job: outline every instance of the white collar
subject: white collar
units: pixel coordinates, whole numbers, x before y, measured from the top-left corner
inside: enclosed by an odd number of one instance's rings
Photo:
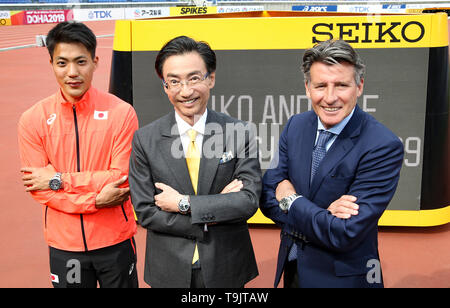
[[[199,120],[192,126],[185,121],[180,117],[176,111],[175,112],[175,118],[177,123],[180,136],[186,133],[188,130],[193,129],[198,133],[204,135],[205,131],[206,122],[207,116],[207,108]]]
[[[339,123],[329,129],[326,129],[322,123],[319,117],[317,117],[318,119],[318,124],[317,131],[322,130],[328,131],[336,135],[339,135],[345,127],[350,120],[355,110],[355,107],[354,107],[350,114],[346,117]]]

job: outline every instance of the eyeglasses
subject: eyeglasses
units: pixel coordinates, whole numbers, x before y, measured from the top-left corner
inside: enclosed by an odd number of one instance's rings
[[[199,84],[209,77],[209,73],[207,73],[203,76],[197,74],[190,77],[185,81],[182,81],[174,78],[167,81],[163,80],[163,86],[167,89],[174,91],[179,91],[182,87],[182,85],[186,85],[186,87],[190,88],[195,86]]]

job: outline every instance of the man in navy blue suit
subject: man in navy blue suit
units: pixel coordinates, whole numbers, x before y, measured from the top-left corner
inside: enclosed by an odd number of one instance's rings
[[[319,44],[305,52],[302,67],[305,79],[306,92],[311,101],[314,110],[295,115],[289,119],[280,137],[278,155],[272,162],[263,179],[262,212],[282,228],[275,283],[276,288],[284,271],[284,287],[383,287],[378,250],[378,221],[395,193],[403,160],[403,146],[399,138],[374,118],[360,109],[356,104],[363,91],[365,66],[359,56],[349,44],[341,40],[330,40]]]

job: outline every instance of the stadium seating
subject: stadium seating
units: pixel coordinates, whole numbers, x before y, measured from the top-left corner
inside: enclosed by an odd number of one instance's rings
[[[21,4],[32,3],[32,1],[30,0],[0,0],[0,3],[5,4],[16,4],[14,3]]]

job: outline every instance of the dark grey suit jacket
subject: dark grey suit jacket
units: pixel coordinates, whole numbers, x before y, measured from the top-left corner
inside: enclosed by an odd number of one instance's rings
[[[208,113],[199,173],[198,194],[194,194],[176,123],[174,111],[138,130],[134,135],[132,152],[130,160],[129,180],[132,200],[140,225],[147,229],[147,241],[144,280],[153,287],[189,287],[195,243],[198,243],[199,254],[204,282],[207,287],[240,287],[258,275],[256,262],[246,221],[257,211],[261,192],[261,172],[253,133],[243,138],[236,137],[234,127],[238,122],[237,131],[242,134],[242,122],[220,113],[208,109]],[[157,182],[167,184],[179,192],[190,196],[191,212],[186,215],[162,211],[154,203],[154,195],[160,193],[153,185]],[[244,185],[240,192],[224,194],[220,194],[223,188],[235,178],[242,180]],[[233,158],[222,159],[222,155],[231,151]],[[207,231],[204,230],[205,223],[214,223],[207,226]]]

